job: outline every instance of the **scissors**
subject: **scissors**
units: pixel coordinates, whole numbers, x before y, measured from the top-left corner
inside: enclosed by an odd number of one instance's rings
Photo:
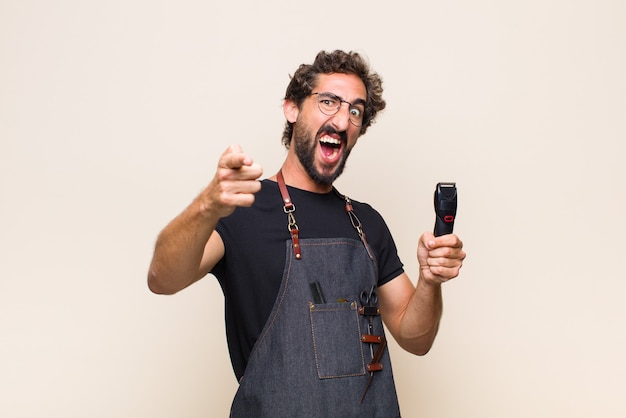
[[[378,298],[377,289],[376,285],[372,285],[369,289],[364,290],[361,292],[360,299],[362,306],[372,308],[377,308],[378,304]],[[367,311],[365,314],[368,315]]]
[[[378,298],[377,289],[376,285],[372,285],[370,288],[362,291],[360,296],[360,300],[363,307],[363,314],[368,317],[368,334],[373,335],[373,315],[379,315],[378,304]],[[374,354],[373,344],[370,343],[370,352],[373,359]]]
[[[379,364],[386,345],[386,341],[384,336],[373,336],[373,316],[381,315],[378,305],[377,285],[373,285],[367,289],[360,293],[360,301],[362,306],[359,310],[359,313],[368,317],[368,335],[362,337],[364,342],[368,341],[370,346],[370,352],[372,359],[371,363],[367,365],[370,372],[370,376],[361,398],[361,404],[370,385],[374,374],[374,370],[381,370],[381,368],[374,368],[370,369],[370,366],[376,366],[383,367]],[[374,343],[380,344],[375,354],[374,352]]]

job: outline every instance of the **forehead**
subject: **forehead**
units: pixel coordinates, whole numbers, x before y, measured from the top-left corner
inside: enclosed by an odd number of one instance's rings
[[[316,89],[319,92],[329,92],[335,94],[343,99],[351,102],[357,99],[366,100],[366,89],[364,84],[358,76],[354,74],[332,73],[330,74],[319,74],[317,82]]]

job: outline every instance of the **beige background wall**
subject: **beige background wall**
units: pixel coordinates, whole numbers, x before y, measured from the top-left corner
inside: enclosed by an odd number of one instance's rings
[[[301,62],[310,62],[318,50],[339,48],[364,52],[385,80],[388,108],[359,144],[338,187],[353,198],[370,202],[387,218],[410,276],[416,278],[415,245],[420,233],[433,227],[432,194],[436,181],[457,181],[460,195],[457,229],[470,253],[460,278],[445,286],[446,311],[438,341],[429,356],[417,359],[391,346],[403,415],[436,418],[625,417],[626,353],[624,248],[626,104],[626,3],[620,0],[445,1],[392,2],[196,1],[78,1],[0,0],[0,417],[149,417],[153,418],[226,416],[236,385],[226,350],[220,289],[211,276],[174,297],[150,295],[144,280],[157,232],[210,181],[219,155],[231,143],[239,143],[272,175],[285,157],[280,141],[283,124],[281,98],[290,75]]]

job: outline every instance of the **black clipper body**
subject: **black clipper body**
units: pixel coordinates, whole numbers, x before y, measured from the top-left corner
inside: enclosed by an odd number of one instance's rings
[[[457,207],[457,194],[456,183],[438,183],[434,195],[434,201],[436,216],[434,235],[439,236],[453,233],[454,222],[456,217]]]

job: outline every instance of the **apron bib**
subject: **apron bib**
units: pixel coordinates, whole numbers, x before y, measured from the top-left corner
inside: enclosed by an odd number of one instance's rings
[[[286,261],[281,286],[272,311],[252,351],[231,408],[231,418],[265,417],[278,418],[378,417],[391,418],[400,416],[399,408],[388,351],[384,348],[378,353],[377,372],[368,372],[368,365],[372,360],[372,354],[380,344],[364,342],[364,335],[385,336],[380,315],[363,315],[361,292],[375,287],[377,282],[376,265],[370,256],[365,242],[347,238],[325,239],[304,239],[286,242]]]

